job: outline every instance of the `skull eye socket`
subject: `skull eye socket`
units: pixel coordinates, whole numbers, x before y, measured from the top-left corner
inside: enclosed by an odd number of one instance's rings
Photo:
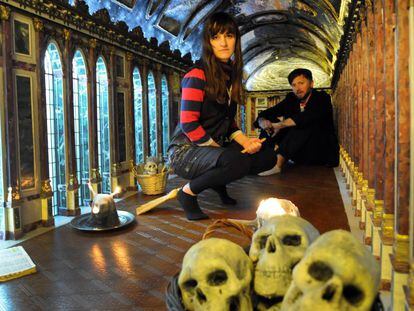
[[[353,285],[346,285],[345,287],[344,285],[343,294],[344,298],[352,305],[356,305],[360,303],[364,298],[364,294],[361,289]]]
[[[308,273],[315,279],[319,281],[326,281],[330,279],[333,275],[333,271],[332,270],[328,265],[323,262],[319,261],[316,261],[310,265],[308,269]]]
[[[210,286],[218,286],[226,282],[228,278],[227,275],[227,273],[223,270],[218,270],[211,273],[207,276],[207,281]]]
[[[265,248],[267,240],[269,236],[270,235],[263,235],[265,236],[260,236],[258,240],[258,242],[260,249],[261,249]]]
[[[188,290],[195,288],[198,284],[196,280],[192,279],[191,279],[187,280],[187,281],[183,283],[184,288],[186,288]]]
[[[293,246],[297,246],[301,245],[301,236],[299,235],[287,235],[283,237],[282,242],[284,245]]]

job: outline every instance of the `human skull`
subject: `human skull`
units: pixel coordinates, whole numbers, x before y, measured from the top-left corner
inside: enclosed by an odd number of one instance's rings
[[[183,261],[182,269],[179,275],[178,282],[181,291],[183,303],[186,310],[216,311],[241,310],[252,310],[250,294],[250,285],[253,273],[253,269],[252,262],[240,246],[228,240],[215,238],[210,238],[199,242],[191,247],[185,255]]]
[[[319,236],[319,232],[309,222],[302,218],[290,215],[283,215],[281,216],[275,216],[267,220],[262,227],[255,232],[253,236],[249,255],[255,265],[254,288],[258,303],[257,310],[278,310],[285,294],[292,280],[292,269],[302,258],[309,245]]]
[[[296,267],[293,272],[293,281],[289,288],[282,305],[282,310],[290,311],[297,310],[305,311],[309,310],[328,311],[342,310],[357,311],[370,310],[378,291],[380,278],[379,265],[373,256],[350,232],[342,230],[334,230],[321,235],[307,250],[303,259]]]
[[[147,161],[144,166],[144,174],[150,175],[154,175],[157,174],[158,168],[158,166],[156,162],[151,161]]]

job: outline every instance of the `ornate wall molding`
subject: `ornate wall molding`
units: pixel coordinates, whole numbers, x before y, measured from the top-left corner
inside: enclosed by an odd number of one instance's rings
[[[11,12],[10,8],[2,5],[0,5],[0,16],[1,20],[8,20],[10,17],[10,12]]]
[[[176,50],[172,51],[169,47],[169,44],[164,43],[159,46],[157,38],[151,38],[148,41],[143,35],[142,29],[138,26],[129,32],[126,23],[121,21],[114,23],[110,20],[109,14],[106,9],[99,10],[92,15],[88,14],[88,5],[83,1],[79,1],[75,7],[70,6],[68,3],[49,0],[9,0],[6,6],[0,6],[0,15],[2,19],[8,19],[10,14],[11,6],[18,7],[35,14],[39,20],[42,18],[52,23],[59,24],[68,28],[74,32],[79,32],[94,37],[94,39],[104,41],[109,44],[119,47],[134,54],[139,55],[180,71],[186,71],[192,64],[191,55],[182,56],[180,51]]]
[[[33,20],[34,30],[38,32],[43,30],[44,29],[44,25],[42,21],[40,19],[36,18],[34,18]]]
[[[49,198],[53,196],[53,193],[52,188],[50,182],[51,182],[50,179],[48,179],[41,182],[41,188],[40,197],[43,198]]]

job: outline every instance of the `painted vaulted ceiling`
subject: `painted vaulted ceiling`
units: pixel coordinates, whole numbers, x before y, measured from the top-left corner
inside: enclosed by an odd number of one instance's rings
[[[293,69],[299,67],[305,67],[312,70],[316,87],[326,87],[330,86],[340,42],[350,0],[97,0],[86,0],[91,14],[100,9],[105,8],[109,11],[113,23],[121,20],[127,23],[131,30],[138,25],[142,28],[145,38],[156,37],[159,43],[168,40],[172,49],[179,49],[183,55],[191,53],[193,60],[198,59],[201,53],[200,38],[203,23],[208,16],[215,11],[226,11],[235,16],[238,21],[242,35],[242,49],[244,57],[246,88],[251,91],[258,90],[288,89],[287,75]]]

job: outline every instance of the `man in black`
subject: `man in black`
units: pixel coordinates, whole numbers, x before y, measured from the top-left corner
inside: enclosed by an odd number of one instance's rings
[[[275,148],[278,153],[278,158],[275,167],[270,170],[258,174],[264,176],[280,173],[283,165],[286,160],[291,160],[297,163],[308,165],[318,165],[337,166],[339,159],[339,148],[333,122],[333,111],[330,97],[325,91],[317,91],[313,89],[313,80],[311,71],[306,69],[295,69],[289,74],[288,79],[293,91],[289,93],[283,101],[273,107],[261,112],[255,122],[255,126],[262,129],[262,138],[265,132],[268,136],[268,140],[267,147]]]

